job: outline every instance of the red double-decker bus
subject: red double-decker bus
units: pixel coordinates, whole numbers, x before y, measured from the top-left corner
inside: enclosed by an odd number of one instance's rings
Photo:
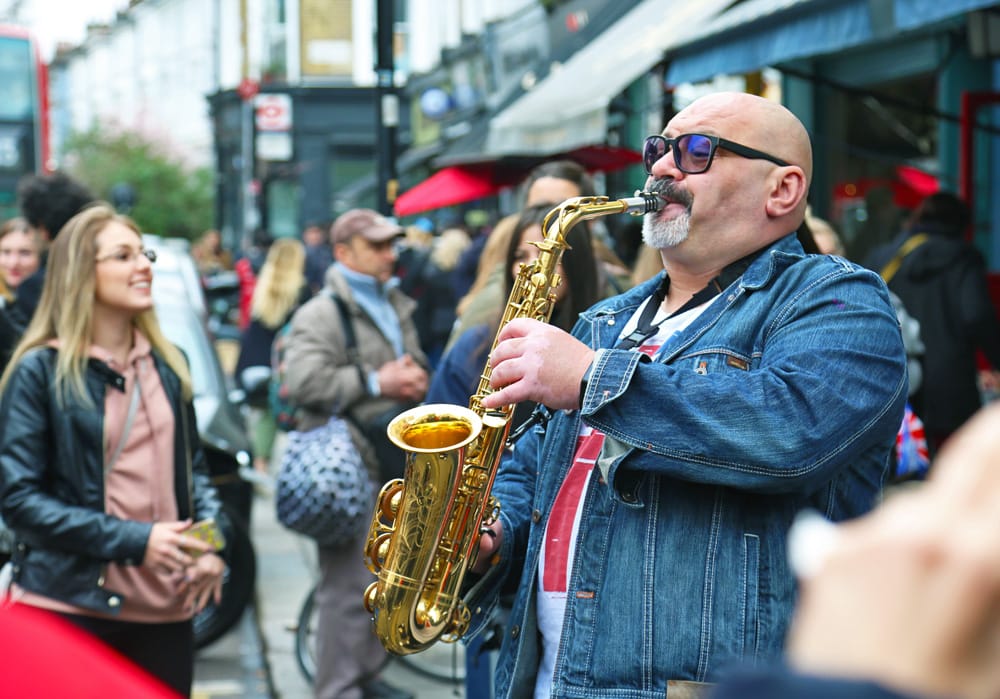
[[[26,174],[49,172],[51,168],[47,74],[46,66],[42,61],[36,41],[25,28],[0,24],[0,220],[17,214],[16,190],[19,180]]]

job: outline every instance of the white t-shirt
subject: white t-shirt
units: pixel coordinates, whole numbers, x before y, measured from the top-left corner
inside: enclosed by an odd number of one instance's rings
[[[573,462],[556,496],[547,523],[539,560],[538,575],[538,589],[536,598],[538,627],[542,638],[542,655],[536,680],[535,699],[546,699],[550,697],[556,659],[565,613],[568,584],[572,569],[583,504],[592,481],[592,472],[604,443],[605,434],[582,423]],[[687,327],[708,306],[708,302],[665,320],[666,314],[661,308],[652,320],[653,324],[660,323],[657,332],[633,349],[655,358],[661,347],[671,336]],[[640,306],[619,335],[619,340],[632,332],[637,327],[639,316],[648,301]]]

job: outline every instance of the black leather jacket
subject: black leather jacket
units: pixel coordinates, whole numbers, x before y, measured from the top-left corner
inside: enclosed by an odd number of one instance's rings
[[[120,610],[121,596],[103,588],[105,566],[110,562],[134,566],[142,562],[153,523],[118,519],[105,513],[104,406],[106,390],[124,390],[124,378],[101,361],[89,359],[86,374],[86,387],[94,406],[85,406],[69,394],[63,407],[57,402],[54,382],[57,352],[47,347],[30,352],[21,359],[0,401],[0,506],[4,520],[15,533],[17,543],[13,555],[14,581],[27,590],[102,613],[115,614]],[[210,482],[204,456],[199,444],[193,404],[182,399],[179,378],[155,352],[153,360],[175,415],[175,491],[180,519],[215,517],[224,529],[228,523],[222,520],[219,497]]]

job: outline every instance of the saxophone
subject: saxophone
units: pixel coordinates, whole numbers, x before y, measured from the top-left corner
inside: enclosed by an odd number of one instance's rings
[[[482,528],[496,521],[500,505],[490,493],[508,437],[514,405],[491,410],[483,408],[482,401],[490,392],[491,367],[487,364],[468,407],[432,403],[405,411],[392,420],[387,429],[389,438],[407,454],[403,478],[385,483],[376,502],[364,551],[365,564],[378,578],[364,592],[364,605],[372,615],[376,635],[388,651],[401,655],[422,651],[438,640],[452,643],[463,636],[472,616],[460,593],[465,574],[475,563]],[[581,197],[569,199],[548,213],[543,221],[544,240],[534,243],[541,252],[535,261],[521,266],[501,320],[500,329],[515,318],[533,318],[547,323],[553,308],[556,288],[562,281],[556,270],[567,244],[564,236],[580,221],[617,213],[641,214],[658,210],[663,201],[655,194],[637,191],[633,198]]]

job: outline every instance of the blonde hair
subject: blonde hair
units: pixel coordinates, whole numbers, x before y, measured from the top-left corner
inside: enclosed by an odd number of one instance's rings
[[[431,260],[440,270],[449,271],[455,268],[462,254],[472,243],[470,236],[466,231],[460,228],[449,228],[442,232],[434,245],[431,255]]]
[[[7,285],[4,276],[2,272],[0,272],[0,296],[8,303],[13,302],[14,296]]]
[[[13,354],[0,382],[0,393],[5,388],[14,369],[22,357],[31,350],[57,341],[58,349],[55,379],[56,394],[61,405],[71,393],[84,405],[93,405],[86,389],[85,372],[93,335],[93,311],[96,288],[97,237],[111,223],[120,223],[141,236],[141,231],[131,219],[120,215],[107,203],[97,202],[71,218],[50,246],[44,285],[38,308]],[[136,315],[131,321],[180,380],[185,401],[192,398],[190,373],[182,353],[162,334],[154,310],[150,309]]]
[[[302,243],[295,239],[283,238],[274,242],[270,247],[253,292],[251,304],[251,317],[256,319],[269,328],[275,328],[280,325],[299,300],[305,282],[305,249]]]

